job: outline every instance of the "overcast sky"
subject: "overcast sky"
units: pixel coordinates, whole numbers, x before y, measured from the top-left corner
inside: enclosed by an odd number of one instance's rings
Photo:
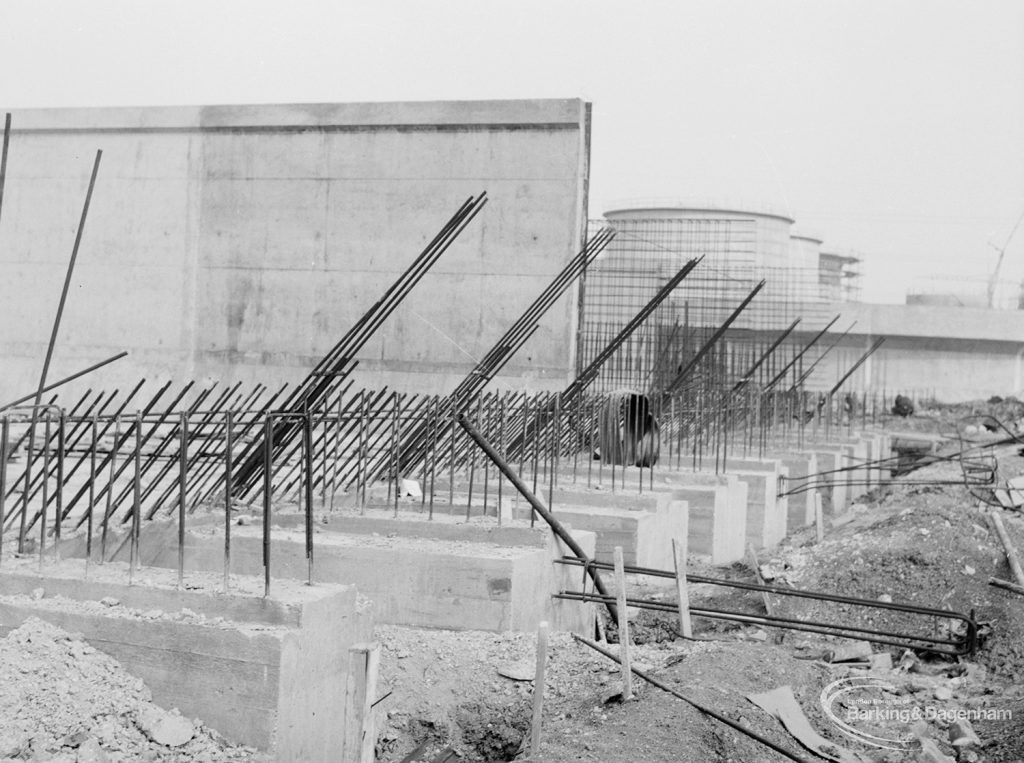
[[[1024,0],[848,0],[737,0],[646,2],[531,0],[310,1],[124,0],[0,0],[0,108],[578,97],[594,102],[591,215],[633,198],[672,198],[773,208],[797,219],[796,230],[819,235],[829,248],[861,254],[867,275],[865,297],[898,302],[913,276],[988,274],[1024,207]],[[1024,279],[1024,224],[1006,250],[1003,278]]]

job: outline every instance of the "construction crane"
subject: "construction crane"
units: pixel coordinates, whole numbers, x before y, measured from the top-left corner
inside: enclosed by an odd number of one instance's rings
[[[987,308],[994,308],[994,300],[997,281],[1006,250],[1021,223],[1024,218],[1024,211],[1022,211],[1005,242],[1002,247],[998,247],[990,241],[989,246],[993,247],[998,253],[997,262],[988,282],[987,295]]]

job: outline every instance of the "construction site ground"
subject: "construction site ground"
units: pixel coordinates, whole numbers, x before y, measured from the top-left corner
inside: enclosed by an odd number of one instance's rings
[[[690,698],[721,713],[808,760],[819,759],[796,743],[780,722],[748,700],[746,696],[788,685],[817,733],[866,761],[1024,761],[1024,596],[988,585],[989,576],[1012,579],[1003,549],[985,514],[991,509],[962,486],[926,484],[961,478],[960,463],[955,460],[923,468],[868,495],[834,520],[819,544],[811,527],[788,538],[778,549],[758,555],[759,567],[770,584],[975,614],[985,636],[977,653],[967,658],[938,658],[874,644],[873,667],[829,661],[832,656],[855,642],[818,635],[695,618],[693,641],[679,639],[676,615],[630,609],[634,664]],[[378,751],[381,761],[446,760],[527,760],[535,636],[435,631],[381,627],[385,701]],[[554,634],[549,647],[540,761],[772,761],[786,758],[637,678],[635,699],[623,704],[618,666],[565,634]],[[896,687],[890,699],[930,720],[914,723],[896,719],[888,724],[888,737],[911,740],[899,751],[853,741],[827,718],[821,705],[822,688],[845,676],[869,673]],[[694,602],[763,614],[761,594],[696,585],[690,592]],[[792,616],[849,623],[849,612],[827,602],[774,597],[776,611]],[[894,428],[950,432],[957,417],[991,410],[978,404],[887,423]],[[979,743],[951,745],[949,719],[981,710],[973,724]],[[676,602],[674,588],[631,580],[630,594]],[[876,609],[870,627],[909,632],[920,625],[896,613],[880,618]],[[1000,473],[1005,477],[1024,473],[1024,461],[1014,447],[999,450]],[[725,570],[691,566],[690,572],[753,582],[752,570],[739,564]],[[1004,510],[1004,523],[1017,548],[1024,548],[1024,514]],[[606,622],[611,650],[617,650],[614,624]]]
[[[830,519],[824,541],[817,544],[813,527],[792,535],[780,547],[758,555],[759,568],[770,584],[975,613],[986,636],[978,652],[967,658],[936,659],[874,644],[871,668],[831,660],[852,642],[818,635],[696,618],[694,640],[678,639],[675,614],[630,609],[634,664],[691,699],[717,711],[807,760],[819,759],[801,747],[781,724],[746,697],[788,685],[814,730],[861,761],[943,760],[1008,762],[1024,760],[1024,596],[988,585],[989,576],[1011,579],[1004,552],[986,517],[989,508],[962,486],[930,484],[960,477],[960,464],[955,460],[920,469],[864,497],[845,514]],[[530,756],[528,748],[536,635],[432,630],[379,626],[376,634],[382,645],[377,754],[380,761],[635,761],[771,761],[785,758],[665,692],[635,679],[633,700],[621,702],[621,677],[616,664],[561,632],[550,635],[540,756]],[[0,718],[20,718],[19,734],[5,720],[0,760],[261,759],[254,751],[233,747],[197,722],[184,723],[189,740],[177,747],[154,740],[151,727],[165,716],[142,707],[146,691],[125,678],[101,712],[83,702],[45,694],[42,690],[84,650],[81,643],[46,628],[1,640],[3,686],[20,686],[17,692],[0,690]],[[826,717],[820,699],[823,688],[842,677],[869,673],[894,686],[890,698],[922,711],[998,710],[1004,717],[973,722],[978,743],[953,746],[947,715],[912,723],[895,720],[886,730],[894,737],[914,737],[910,750],[888,750],[855,742]],[[762,596],[732,589],[692,586],[693,603],[764,613]],[[848,621],[849,614],[829,603],[776,597],[771,605],[790,616]],[[631,578],[629,594],[675,602],[674,587]],[[950,426],[949,414],[887,422],[892,428],[931,431]],[[691,565],[691,573],[753,581],[751,568],[738,564],[725,569]],[[1024,514],[1007,509],[1002,518],[1016,547],[1024,550]],[[1024,461],[1013,446],[999,451],[1002,475],[1024,474]],[[873,627],[896,630],[911,627],[900,615],[880,617],[875,610]],[[98,683],[117,669],[105,666],[84,679]],[[605,630],[612,650],[618,650],[615,625],[606,619]],[[75,694],[88,691],[67,680],[59,685]],[[62,725],[49,729],[44,720],[57,717]]]

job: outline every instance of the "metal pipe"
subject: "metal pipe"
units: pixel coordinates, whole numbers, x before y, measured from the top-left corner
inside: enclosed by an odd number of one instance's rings
[[[554,532],[579,559],[587,563],[587,571],[593,581],[595,589],[603,595],[607,595],[607,590],[587,554],[560,522],[556,519],[530,490],[504,459],[482,435],[469,422],[464,413],[459,413],[457,420],[459,424],[531,506],[548,524]],[[606,603],[607,610],[613,621],[617,621],[617,611],[614,603]]]

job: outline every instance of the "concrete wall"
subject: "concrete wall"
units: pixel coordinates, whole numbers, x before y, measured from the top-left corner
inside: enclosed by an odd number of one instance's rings
[[[138,378],[264,381],[272,385],[300,379],[402,272],[464,200],[485,190],[491,201],[363,352],[359,373],[362,384],[439,392],[449,390],[474,364],[581,246],[586,217],[589,140],[589,107],[579,99],[279,106],[36,110],[15,112],[0,230],[0,302],[5,306],[0,336],[0,402],[31,391],[39,375],[95,152],[104,153],[50,376],[57,379],[124,349],[132,354],[88,380],[92,387],[124,386]],[[555,306],[532,340],[506,370],[513,387],[560,388],[571,370],[576,298],[571,293]]]
[[[954,308],[930,305],[886,305],[838,303],[829,308],[830,313],[843,315],[838,325],[844,328],[856,321],[854,328],[816,369],[812,380],[813,388],[828,389],[867,351],[877,337],[886,337],[886,342],[847,382],[844,390],[871,388],[893,392],[908,390],[933,391],[938,400],[952,402],[986,398],[993,395],[1024,397],[1024,311]]]

